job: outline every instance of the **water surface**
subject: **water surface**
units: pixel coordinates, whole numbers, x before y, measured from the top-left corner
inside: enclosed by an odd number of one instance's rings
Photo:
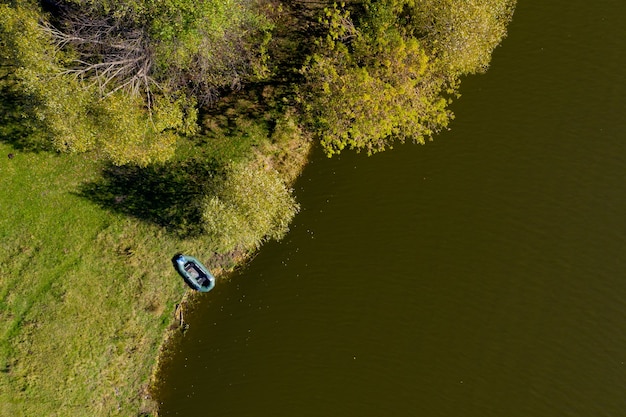
[[[295,187],[303,208],[285,241],[264,246],[256,258],[228,281],[219,281],[187,317],[191,325],[162,374],[163,383],[159,395],[162,416],[441,416],[486,417],[623,416],[626,412],[626,91],[623,73],[626,66],[626,3],[615,1],[520,1],[507,38],[495,54],[489,72],[465,79],[452,128],[425,146],[405,145],[372,157],[347,153],[330,161],[318,152]]]

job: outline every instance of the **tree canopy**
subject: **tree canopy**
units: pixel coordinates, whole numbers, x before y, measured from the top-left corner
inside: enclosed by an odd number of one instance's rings
[[[1,5],[0,24],[2,63],[0,70],[0,89],[13,97],[22,97],[20,105],[8,106],[4,120],[20,129],[3,128],[5,132],[19,133],[61,151],[95,151],[118,164],[148,164],[172,158],[179,138],[203,132],[199,113],[212,106],[223,92],[236,91],[251,82],[285,83],[284,79],[271,79],[269,68],[277,68],[270,51],[275,25],[282,24],[281,35],[299,43],[292,52],[307,58],[281,61],[282,74],[299,73],[280,101],[289,104],[283,108],[299,108],[299,124],[320,141],[329,156],[347,148],[373,153],[381,151],[399,141],[411,140],[422,144],[448,125],[453,116],[447,105],[458,93],[459,78],[487,69],[492,51],[506,35],[506,26],[513,13],[515,0],[365,0],[322,8],[303,3],[309,17],[321,12],[318,24],[307,23],[309,34],[288,27],[288,20],[279,21],[284,5],[261,0],[43,0],[41,6],[33,0],[16,0]]]
[[[198,104],[207,105],[216,100],[221,91],[238,88],[246,80],[264,76],[265,47],[272,25],[257,10],[253,3],[242,0],[210,0],[197,2],[189,0],[49,0],[44,2],[46,14],[34,2],[19,0],[10,4],[2,4],[0,12],[1,51],[3,58],[1,82],[5,91],[8,87],[17,95],[28,96],[31,104],[13,117],[18,124],[29,118],[33,135],[39,135],[59,151],[79,151],[96,150],[118,164],[132,163],[144,165],[169,159],[173,154],[177,137],[196,133]]]
[[[514,12],[515,0],[467,0],[463,1],[453,0],[392,0],[391,5],[401,17],[405,32],[424,40],[433,56],[437,57],[442,71],[455,76],[483,72],[488,68],[492,51],[506,35],[506,28]]]
[[[318,41],[318,52],[313,55],[303,71],[307,78],[308,91],[305,100],[312,124],[319,133],[322,145],[329,155],[337,153],[347,146],[353,149],[365,150],[369,153],[384,150],[392,138],[403,140],[407,138],[420,142],[442,127],[447,125],[450,115],[446,108],[447,100],[439,96],[441,83],[432,71],[427,53],[419,40],[404,35],[399,29],[394,17],[384,9],[372,10],[372,16],[365,25],[358,29],[353,26],[348,12],[334,8],[327,11],[325,23],[329,29],[329,35]]]
[[[126,88],[132,93],[142,92],[148,95],[163,90],[169,92],[183,90],[194,96],[200,103],[207,104],[215,100],[222,88],[240,85],[246,79],[263,73],[264,47],[272,26],[268,19],[258,12],[254,3],[244,0],[67,0],[49,7],[53,17],[49,32],[61,48],[70,47],[76,55],[71,72],[96,79],[105,93],[118,88]]]
[[[383,150],[395,140],[403,141],[408,139],[421,143],[438,131],[446,127],[453,116],[446,106],[456,93],[460,76],[485,70],[488,65],[492,51],[505,35],[506,25],[512,14],[514,2],[510,0],[437,1],[433,0],[381,0],[365,2],[363,9],[355,20],[344,5],[327,8],[321,23],[326,29],[326,35],[317,40],[315,52],[301,71],[306,79],[302,98],[310,124],[317,133],[329,157],[347,147],[372,153]]]

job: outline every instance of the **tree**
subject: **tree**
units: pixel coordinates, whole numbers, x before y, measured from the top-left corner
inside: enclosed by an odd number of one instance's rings
[[[177,135],[194,134],[196,127],[196,110],[191,99],[184,96],[172,97],[162,93],[152,98],[151,110],[147,111],[143,97],[125,94],[122,90],[114,91],[104,97],[100,97],[100,85],[86,84],[83,80],[64,70],[63,63],[66,58],[55,50],[55,46],[39,24],[40,14],[26,4],[19,4],[15,7],[0,4],[0,32],[2,40],[0,50],[3,60],[1,83],[5,96],[11,93],[11,103],[7,103],[7,112],[3,117],[8,126],[3,127],[7,134],[16,135],[15,127],[9,132],[10,127],[19,125],[23,135],[28,135],[31,143],[41,144],[46,143],[58,151],[79,152],[95,150],[117,164],[132,163],[142,165],[167,160],[173,153]]]
[[[25,80],[31,80],[39,74],[53,71],[55,67],[51,58],[54,54],[52,46],[46,42],[39,29],[37,11],[27,7],[22,7],[21,2],[16,1],[16,6],[0,3],[0,134],[3,138],[11,140],[21,148],[45,148],[50,146],[46,120],[36,116],[42,104],[37,92],[23,84]]]
[[[265,48],[273,25],[256,10],[254,2],[241,0],[61,0],[50,7],[53,18],[47,28],[60,49],[70,49],[76,55],[67,71],[98,84],[101,94],[111,93],[122,88],[134,95],[142,93],[149,102],[152,95],[163,90],[169,93],[182,90],[202,104],[211,104],[223,88],[236,88],[248,78],[264,73]]]
[[[325,23],[328,29],[328,36],[318,41],[317,53],[313,55],[303,70],[307,82],[303,100],[306,104],[309,121],[320,137],[322,145],[329,156],[339,152],[346,147],[371,153],[384,150],[395,140],[403,141],[407,139],[422,143],[434,133],[447,126],[451,114],[446,108],[448,100],[440,94],[444,84],[432,68],[425,50],[419,40],[405,36],[398,26],[396,17],[385,8],[379,8],[375,5],[370,8],[370,18],[357,29],[352,23],[348,12],[336,8],[327,10]]]
[[[254,3],[241,0],[57,0],[45,0],[46,14],[29,0],[18,0],[0,6],[1,51],[3,59],[0,69],[0,86],[5,94],[26,98],[15,102],[30,103],[2,118],[30,127],[20,131],[34,142],[49,142],[56,150],[74,152],[95,151],[118,164],[132,163],[142,165],[166,160],[173,155],[177,138],[197,132],[197,106],[212,103],[223,89],[236,88],[244,82],[264,75],[265,48],[272,25],[256,9]]]
[[[372,153],[384,150],[396,140],[403,141],[409,139],[422,144],[447,125],[453,116],[447,107],[451,99],[457,92],[460,76],[486,70],[492,51],[504,36],[513,10],[515,0],[381,0],[364,2],[357,21],[353,21],[349,11],[337,6],[326,9],[321,23],[327,34],[317,40],[315,51],[301,70],[306,80],[301,97],[308,122],[320,139],[327,154],[331,156],[347,147]]]

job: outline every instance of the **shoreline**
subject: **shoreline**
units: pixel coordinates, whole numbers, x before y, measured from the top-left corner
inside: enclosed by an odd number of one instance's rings
[[[185,311],[201,299],[181,281],[172,279],[163,255],[182,251],[202,258],[220,281],[228,279],[231,272],[252,259],[270,234],[268,226],[248,240],[247,248],[237,249],[245,240],[239,232],[254,228],[226,210],[205,216],[208,204],[197,197],[221,196],[214,188],[236,161],[256,175],[236,178],[246,191],[251,178],[273,179],[270,186],[286,195],[308,163],[314,146],[324,146],[329,155],[346,148],[380,151],[392,136],[373,138],[368,126],[388,125],[389,113],[380,112],[372,119],[368,110],[355,118],[350,103],[361,103],[371,94],[359,87],[360,67],[350,62],[374,59],[367,70],[386,83],[388,68],[382,68],[366,49],[355,51],[321,47],[318,56],[309,36],[311,27],[341,36],[344,30],[352,30],[348,10],[335,6],[327,22],[315,27],[308,25],[315,12],[321,12],[322,3],[304,3],[301,11],[296,7],[275,11],[279,27],[273,48],[275,67],[283,70],[267,83],[257,83],[249,90],[238,90],[196,120],[203,134],[186,136],[169,157],[169,147],[162,155],[168,162],[150,164],[149,151],[139,165],[112,165],[106,161],[108,147],[77,155],[79,148],[56,149],[72,153],[61,158],[32,133],[43,127],[21,127],[25,116],[19,111],[7,118],[16,130],[0,146],[8,157],[3,157],[0,200],[8,209],[0,222],[4,250],[0,255],[0,272],[6,275],[1,291],[3,333],[0,349],[0,416],[73,415],[79,407],[92,415],[124,415],[159,416],[159,405],[154,396],[161,372],[184,324]],[[5,7],[11,14],[4,32],[18,40],[10,54],[26,52],[32,62],[41,62],[47,45],[25,40],[21,28],[37,33],[37,10],[27,10],[22,5]],[[1,85],[35,88],[45,97],[42,114],[65,127],[63,113],[54,110],[63,94],[72,95],[72,84],[61,84],[67,91],[52,92],[39,76],[10,79]],[[213,234],[201,224],[205,217],[215,222],[231,239],[226,246],[218,242],[221,231]],[[328,67],[337,71],[330,84],[332,94],[321,94],[319,79],[326,79]],[[433,120],[445,120],[445,100],[435,100],[432,109],[440,111]],[[404,112],[396,113],[396,129],[413,119]],[[297,211],[297,204],[290,200],[290,212],[281,212],[286,225]],[[377,95],[377,89],[373,101],[393,99],[395,94]],[[480,69],[450,73],[453,79]],[[263,201],[262,187],[250,200]],[[268,212],[256,206],[245,215]],[[36,75],[50,70],[26,67]],[[345,132],[357,119],[365,123]],[[356,88],[343,91],[346,80]],[[325,124],[311,123],[315,118],[325,120]],[[76,109],[68,108],[66,114],[73,115]],[[88,120],[79,113],[75,120]],[[364,141],[348,140],[356,135]],[[399,69],[412,67],[412,61]],[[513,4],[516,0],[497,0]],[[238,196],[252,193],[236,191]]]
[[[175,279],[169,255],[181,250],[199,254],[220,282],[229,279],[229,274],[252,259],[257,251],[235,251],[221,255],[212,252],[206,238],[178,239],[160,226],[102,206],[80,193],[86,185],[100,184],[103,164],[91,155],[59,155],[16,150],[11,144],[0,143],[4,156],[0,169],[3,173],[0,200],[9,210],[0,221],[0,230],[5,236],[5,250],[0,256],[1,273],[12,271],[2,287],[0,317],[4,318],[3,337],[0,341],[0,416],[20,416],[60,414],[73,416],[78,408],[91,415],[127,415],[158,416],[158,405],[155,388],[159,382],[159,372],[167,361],[180,329],[174,306],[181,303],[186,314],[199,299],[181,280]],[[295,147],[296,153],[289,152],[289,175],[274,154],[264,153],[263,163],[280,171],[290,186],[306,165],[312,144],[298,136],[298,143],[282,142],[282,148]],[[26,271],[33,280],[21,279]]]
[[[142,386],[147,387],[146,392],[141,394],[152,403],[149,406],[151,415],[158,417],[159,405],[156,396],[163,366],[167,362],[169,353],[174,346],[176,333],[187,331],[184,327],[184,319],[179,312],[183,315],[185,310],[199,301],[198,293],[188,288],[175,306],[169,323],[163,333],[157,350],[157,354],[148,379]],[[281,148],[285,153],[282,158],[287,159],[292,156],[298,164],[290,163],[287,170],[276,169],[282,162],[267,156],[259,155],[266,167],[277,170],[289,188],[292,188],[294,184],[310,161],[310,157],[313,149],[313,142],[308,136],[304,139],[296,137]],[[262,250],[262,247],[252,252],[236,252],[220,262],[233,265],[226,270],[222,267],[212,268],[210,260],[207,266],[218,281],[230,280],[229,275],[235,270],[253,259],[257,251]]]

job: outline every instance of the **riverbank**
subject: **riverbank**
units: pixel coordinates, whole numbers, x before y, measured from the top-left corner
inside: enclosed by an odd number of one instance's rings
[[[174,137],[168,127],[160,138],[176,147],[162,150],[155,161],[139,152],[139,164],[115,165],[111,161],[123,164],[139,141],[126,135],[140,132],[114,118],[103,124],[114,129],[124,146],[116,149],[107,130],[92,133],[107,146],[81,149],[88,153],[61,155],[50,151],[50,137],[67,146],[71,140],[36,123],[52,114],[66,126],[74,127],[56,107],[57,93],[42,96],[44,113],[30,112],[31,97],[27,95],[29,83],[49,88],[39,73],[15,70],[27,66],[21,60],[30,45],[19,26],[27,16],[34,32],[41,31],[32,12],[18,7],[3,29],[17,40],[4,48],[16,59],[2,78],[3,127],[0,138],[0,204],[4,216],[0,221],[1,252],[0,257],[0,414],[10,416],[53,415],[125,416],[157,412],[149,391],[176,326],[176,305],[195,301],[169,263],[174,252],[190,253],[204,261],[221,279],[267,239],[283,236],[298,207],[288,189],[304,166],[315,137],[330,155],[348,147],[369,152],[381,151],[393,141],[407,139],[421,142],[446,126],[450,113],[445,109],[461,75],[482,69],[483,61],[470,69],[435,48],[422,45],[413,36],[423,30],[418,26],[404,33],[404,18],[386,13],[365,13],[353,22],[344,7],[322,10],[325,4],[307,1],[273,9],[278,24],[269,47],[271,51],[270,79],[258,79],[210,106],[192,109],[194,128]],[[506,13],[480,8],[471,11],[495,27],[491,41],[479,50],[491,51],[502,34]],[[451,47],[467,46],[470,59],[476,46],[453,37],[444,39]],[[61,99],[78,107],[64,110],[92,113],[94,108]],[[137,121],[153,117],[140,105]],[[429,94],[405,101],[407,95],[424,91]],[[419,6],[414,16],[429,17]],[[357,32],[353,23],[363,20],[363,28]],[[454,14],[449,22],[463,25]],[[39,63],[39,48],[31,61]],[[431,44],[440,44],[434,31]],[[392,2],[386,5],[391,12],[397,5]],[[356,14],[365,12],[354,3]],[[393,46],[385,46],[390,34]],[[82,140],[87,136],[71,131]]]
[[[289,140],[285,140],[271,149],[265,148],[263,153],[258,154],[258,163],[262,163],[269,168],[276,170],[280,173],[283,181],[291,187],[307,163],[313,144],[310,139],[299,136],[294,136]],[[210,297],[210,293],[206,294],[197,292],[187,289],[184,294],[171,312],[170,322],[163,334],[152,370],[149,382],[147,396],[151,398],[154,391],[159,383],[159,375],[162,365],[167,361],[172,349],[177,341],[176,336],[183,335],[188,327],[184,317],[188,309],[193,309],[195,304],[201,302],[206,297]],[[228,279],[229,274],[235,269],[245,264],[253,253],[249,252],[236,252],[225,255],[214,255],[209,265],[217,281],[217,286],[221,280]],[[150,414],[158,417],[158,406],[151,402]],[[229,265],[226,267],[213,268],[215,265]]]
[[[283,87],[266,85],[228,97],[202,118],[203,134],[178,140],[176,154],[170,161],[145,167],[112,165],[97,152],[81,154],[60,154],[41,149],[28,137],[19,136],[20,126],[7,126],[0,137],[0,236],[0,416],[117,416],[154,415],[157,411],[149,391],[170,336],[178,331],[174,314],[178,303],[185,303],[190,292],[172,268],[170,259],[175,252],[190,253],[202,260],[220,279],[256,249],[256,245],[225,250],[206,234],[202,216],[207,199],[222,190],[227,168],[234,164],[251,169],[257,179],[270,179],[270,185],[284,193],[305,164],[313,140],[300,128],[292,111],[279,100]],[[263,186],[247,198],[263,198]],[[3,109],[12,106],[10,96],[2,99]],[[243,220],[254,221],[255,212]],[[218,230],[221,238],[230,232]]]
[[[189,299],[189,291],[171,266],[171,255],[180,251],[191,253],[202,259],[221,277],[245,257],[245,251],[217,256],[213,247],[204,237],[181,237],[163,226],[101,204],[84,192],[100,182],[109,168],[89,155],[60,155],[44,152],[27,152],[0,141],[0,206],[4,215],[0,218],[1,249],[0,254],[0,416],[73,415],[108,416],[148,415],[156,410],[148,389],[169,334],[177,330],[172,327],[176,305]],[[113,200],[125,205],[125,195],[114,195]],[[301,164],[306,160],[306,148],[301,148]]]

